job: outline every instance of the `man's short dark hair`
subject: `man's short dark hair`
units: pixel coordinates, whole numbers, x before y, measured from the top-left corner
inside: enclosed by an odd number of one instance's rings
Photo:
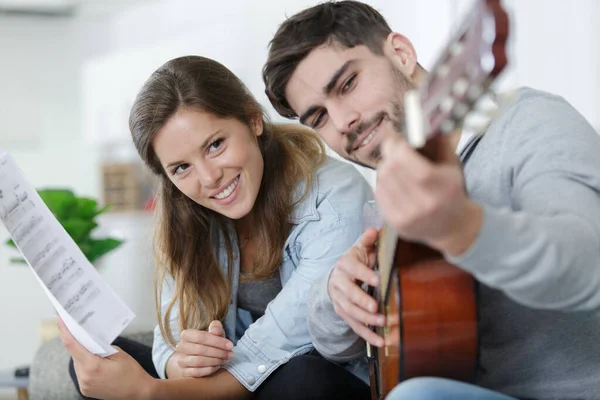
[[[289,80],[300,62],[314,49],[324,44],[334,43],[349,48],[359,45],[365,45],[375,54],[383,54],[383,42],[391,32],[390,27],[381,14],[371,6],[357,1],[346,0],[344,1],[323,3],[304,10],[292,16],[282,23],[270,43],[268,58],[263,70],[263,78],[265,85],[265,91],[272,105],[281,116],[288,118],[296,118],[296,114],[289,104],[285,96],[285,90]]]

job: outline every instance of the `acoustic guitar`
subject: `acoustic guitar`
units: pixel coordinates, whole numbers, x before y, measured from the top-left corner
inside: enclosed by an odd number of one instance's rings
[[[380,287],[370,289],[387,321],[385,327],[371,328],[386,340],[386,346],[382,348],[367,346],[370,368],[371,391],[373,400],[383,399],[398,383],[409,378],[423,376],[443,377],[468,382],[474,381],[478,365],[478,347],[477,283],[473,276],[446,261],[440,253],[422,244],[409,242],[399,239],[391,227],[384,225],[380,232],[378,247],[378,268],[381,280]],[[433,162],[439,162],[438,149],[448,134],[463,126],[466,115],[489,90],[490,86],[507,64],[506,43],[508,32],[508,17],[498,0],[477,0],[437,61],[423,84],[405,95],[406,130],[404,134],[411,145]]]

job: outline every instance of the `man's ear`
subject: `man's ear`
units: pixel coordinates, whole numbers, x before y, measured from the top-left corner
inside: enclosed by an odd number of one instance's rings
[[[414,79],[416,75],[418,62],[416,52],[411,42],[404,36],[398,33],[392,32],[387,37],[384,44],[384,52],[392,61],[397,68],[408,77]]]
[[[263,123],[263,119],[261,114],[258,114],[252,117],[252,128],[253,132],[257,137],[261,135],[262,135],[264,128]]]

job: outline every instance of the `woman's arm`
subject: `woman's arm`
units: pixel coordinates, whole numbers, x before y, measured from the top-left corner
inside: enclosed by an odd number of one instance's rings
[[[217,399],[243,399],[250,398],[251,394],[232,374],[222,369],[207,377],[191,379],[180,379],[154,380],[145,400],[172,400],[170,399],[191,400],[204,399],[208,400]]]
[[[92,354],[74,338],[60,318],[58,322],[60,335],[63,344],[73,358],[75,369],[81,392],[85,397],[120,400],[120,399],[135,400],[170,399],[192,400],[201,399],[242,399],[249,398],[251,393],[247,390],[228,372],[222,369],[209,377],[190,379],[156,379],[147,374],[136,360],[119,348],[117,353],[108,357],[104,358]]]

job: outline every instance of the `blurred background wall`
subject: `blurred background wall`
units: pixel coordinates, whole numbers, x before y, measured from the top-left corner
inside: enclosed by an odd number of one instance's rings
[[[264,97],[261,70],[271,36],[285,17],[316,2],[305,0],[225,0],[221,1],[175,0],[0,0],[0,147],[12,153],[34,187],[67,187],[83,195],[104,199],[106,194],[106,167],[112,165],[139,165],[131,145],[127,125],[129,109],[138,89],[150,73],[170,58],[188,54],[198,54],[218,59],[241,77],[274,119],[279,120]],[[596,127],[600,127],[600,82],[597,72],[600,68],[600,3],[594,0],[504,0],[511,19],[510,66],[497,86],[502,90],[524,85],[563,95]],[[0,243],[0,370],[29,363],[39,344],[41,322],[54,319],[54,311],[28,268],[10,263],[11,250]],[[152,282],[153,263],[149,251],[152,228],[151,219],[138,198],[135,205],[124,206],[104,218],[102,229],[128,239],[127,245],[103,262],[103,273],[139,316],[130,329],[147,329],[154,324]],[[406,35],[415,45],[420,62],[428,69],[471,1],[465,0],[366,0],[383,13],[394,30]],[[0,226],[0,239],[3,243],[8,234]],[[373,173],[363,170],[366,178],[373,182]]]

